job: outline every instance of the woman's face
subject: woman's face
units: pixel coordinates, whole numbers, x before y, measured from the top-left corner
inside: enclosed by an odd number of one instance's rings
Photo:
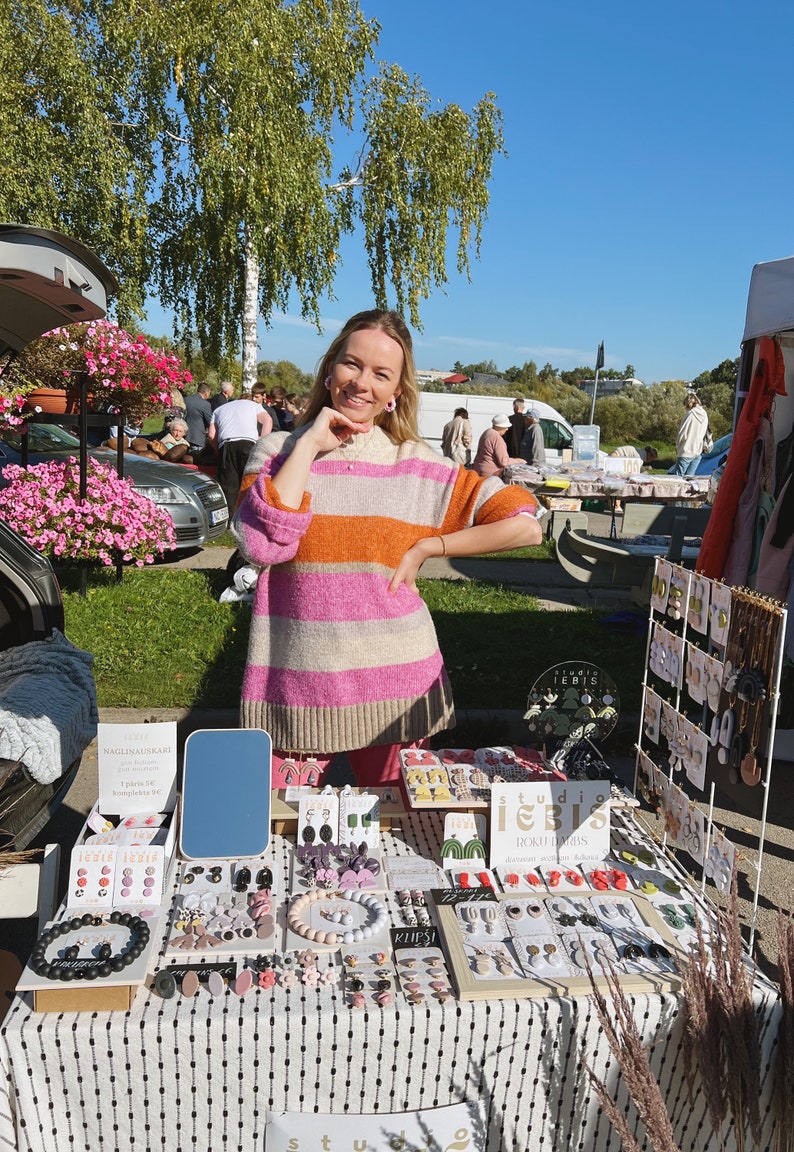
[[[177,424],[170,429],[172,437],[178,441],[183,440],[186,434],[186,428]]]
[[[402,391],[401,382],[404,358],[400,344],[380,329],[363,329],[352,333],[343,344],[330,372],[330,396],[333,407],[352,421],[371,425],[392,397],[398,397]]]

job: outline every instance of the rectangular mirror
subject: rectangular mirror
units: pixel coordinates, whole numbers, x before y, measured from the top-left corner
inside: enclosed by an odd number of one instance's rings
[[[254,857],[262,856],[269,844],[272,746],[269,734],[259,729],[197,730],[188,736],[185,744],[180,841],[181,854],[188,859]]]

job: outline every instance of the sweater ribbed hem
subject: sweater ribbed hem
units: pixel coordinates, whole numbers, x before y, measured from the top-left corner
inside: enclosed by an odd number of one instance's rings
[[[455,714],[450,685],[446,677],[427,694],[409,703],[399,700],[388,700],[337,708],[299,708],[247,700],[241,702],[240,723],[245,728],[261,728],[269,733],[274,747],[282,751],[334,753],[385,744],[405,743],[418,740],[455,726]]]

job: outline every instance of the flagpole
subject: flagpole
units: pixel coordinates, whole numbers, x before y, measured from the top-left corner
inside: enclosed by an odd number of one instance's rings
[[[597,353],[595,376],[592,400],[590,414],[590,425],[594,425],[594,416],[599,374],[600,370],[604,365],[604,342],[602,341],[599,346]]]

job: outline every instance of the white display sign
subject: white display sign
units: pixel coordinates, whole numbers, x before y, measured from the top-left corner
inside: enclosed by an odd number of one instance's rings
[[[176,794],[177,742],[177,726],[175,722],[144,724],[99,724],[97,732],[99,792],[98,810],[105,815],[155,814],[174,810]]]
[[[413,1112],[365,1114],[280,1113],[268,1112],[265,1136],[265,1152],[483,1152],[486,1128],[482,1107],[478,1101]]]
[[[491,796],[490,867],[512,868],[549,863],[574,864],[584,860],[600,860],[607,856],[610,846],[609,781],[576,781],[570,780],[515,784],[492,784]]]

